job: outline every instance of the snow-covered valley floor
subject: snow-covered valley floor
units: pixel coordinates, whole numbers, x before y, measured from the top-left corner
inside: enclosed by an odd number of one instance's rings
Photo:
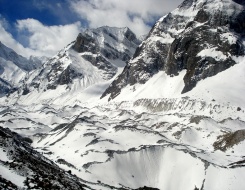
[[[1,107],[1,126],[10,128],[16,132],[32,138],[35,149],[56,163],[62,168],[71,172],[84,180],[94,185],[95,189],[99,187],[103,189],[109,188],[105,184],[118,188],[122,187],[132,189],[145,186],[171,190],[182,189],[232,189],[241,190],[245,188],[244,178],[245,174],[244,162],[245,148],[244,140],[245,120],[244,108],[239,109],[235,106],[218,104],[214,101],[209,102],[199,101],[184,97],[185,98],[149,99],[140,99],[136,101],[113,102],[90,107],[78,105],[73,106],[41,105],[21,106],[17,104],[11,107]]]

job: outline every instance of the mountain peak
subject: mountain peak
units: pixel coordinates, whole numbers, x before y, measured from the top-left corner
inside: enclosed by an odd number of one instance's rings
[[[73,47],[74,50],[80,53],[87,51],[89,51],[93,53],[97,53],[99,52],[103,54],[106,58],[111,59],[121,59],[124,61],[128,61],[132,56],[136,48],[140,43],[141,42],[132,31],[128,28],[127,27],[121,28],[105,26],[104,26],[94,29],[88,29],[78,35],[78,36]]]

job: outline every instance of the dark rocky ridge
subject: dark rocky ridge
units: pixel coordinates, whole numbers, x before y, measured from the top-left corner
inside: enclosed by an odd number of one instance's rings
[[[0,95],[3,94],[4,95],[10,93],[13,88],[9,83],[4,80],[5,79],[0,78]]]
[[[242,43],[245,32],[245,8],[239,5],[244,1],[235,1],[240,4],[237,4],[231,0],[220,1],[222,7],[210,11],[213,1],[207,0],[203,4],[198,0],[185,0],[179,7],[177,11],[170,13],[157,22],[150,32],[147,38],[136,51],[133,58],[125,68],[121,75],[115,80],[103,94],[102,98],[109,95],[109,100],[114,98],[120,94],[121,90],[128,85],[133,85],[137,83],[143,84],[150,79],[153,75],[162,70],[171,76],[177,75],[181,70],[186,70],[186,74],[184,78],[185,87],[182,89],[182,93],[188,92],[194,88],[200,80],[213,76],[231,67],[236,63],[231,57],[236,56],[245,55],[244,47]],[[209,55],[201,56],[199,54],[202,50],[211,49],[220,52],[226,57],[223,59],[217,59]],[[229,42],[229,39],[223,36],[228,35],[233,37],[234,41]],[[193,12],[191,15],[180,13],[184,11]],[[174,30],[179,32],[173,32]],[[168,40],[170,38],[173,40]]]
[[[235,44],[230,45],[228,41],[223,41],[221,38],[222,33],[226,33],[223,29],[219,29],[215,33],[210,30],[215,30],[214,28],[210,28],[207,24],[199,27],[194,27],[185,33],[179,38],[175,39],[170,48],[170,53],[167,62],[166,69],[166,73],[170,75],[178,75],[178,73],[186,68],[187,72],[184,78],[185,86],[182,92],[183,93],[187,92],[191,90],[196,86],[197,82],[208,77],[216,75],[216,74],[225,70],[237,63],[232,59],[231,55],[236,56],[243,55],[244,51],[242,43],[238,39]],[[214,48],[217,51],[222,52],[227,58],[223,60],[217,60],[212,57],[202,57],[198,56],[198,53],[207,48],[208,49],[210,47]]]

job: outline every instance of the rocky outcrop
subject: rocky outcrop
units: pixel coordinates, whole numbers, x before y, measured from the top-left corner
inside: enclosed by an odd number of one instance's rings
[[[90,52],[94,54],[99,52],[99,47],[95,39],[93,38],[89,35],[85,33],[80,33],[76,39],[76,40],[73,46],[73,49],[79,53],[88,52]]]
[[[12,87],[9,83],[4,80],[0,78],[0,96],[3,95],[7,94],[11,91]]]
[[[225,151],[230,148],[231,148],[236,145],[237,145],[243,141],[245,140],[245,130],[240,130],[233,132],[224,134],[224,135],[219,136],[217,140],[213,145],[215,150],[218,150]]]

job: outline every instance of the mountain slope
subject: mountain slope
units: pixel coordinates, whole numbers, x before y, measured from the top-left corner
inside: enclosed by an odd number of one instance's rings
[[[244,46],[243,42],[244,34],[244,7],[239,4],[229,0],[222,1],[218,0],[213,1],[209,0],[186,0],[175,10],[162,18],[155,24],[147,38],[139,47],[136,51],[133,58],[127,65],[124,70],[105,92],[102,96],[102,98],[108,95],[109,101],[119,95],[122,89],[138,84],[144,84],[153,76],[160,71],[164,71],[170,77],[177,76],[180,72],[185,71],[183,78],[184,86],[180,93],[185,93],[193,89],[200,80],[213,76],[225,70],[238,63],[233,57],[244,56]]]

